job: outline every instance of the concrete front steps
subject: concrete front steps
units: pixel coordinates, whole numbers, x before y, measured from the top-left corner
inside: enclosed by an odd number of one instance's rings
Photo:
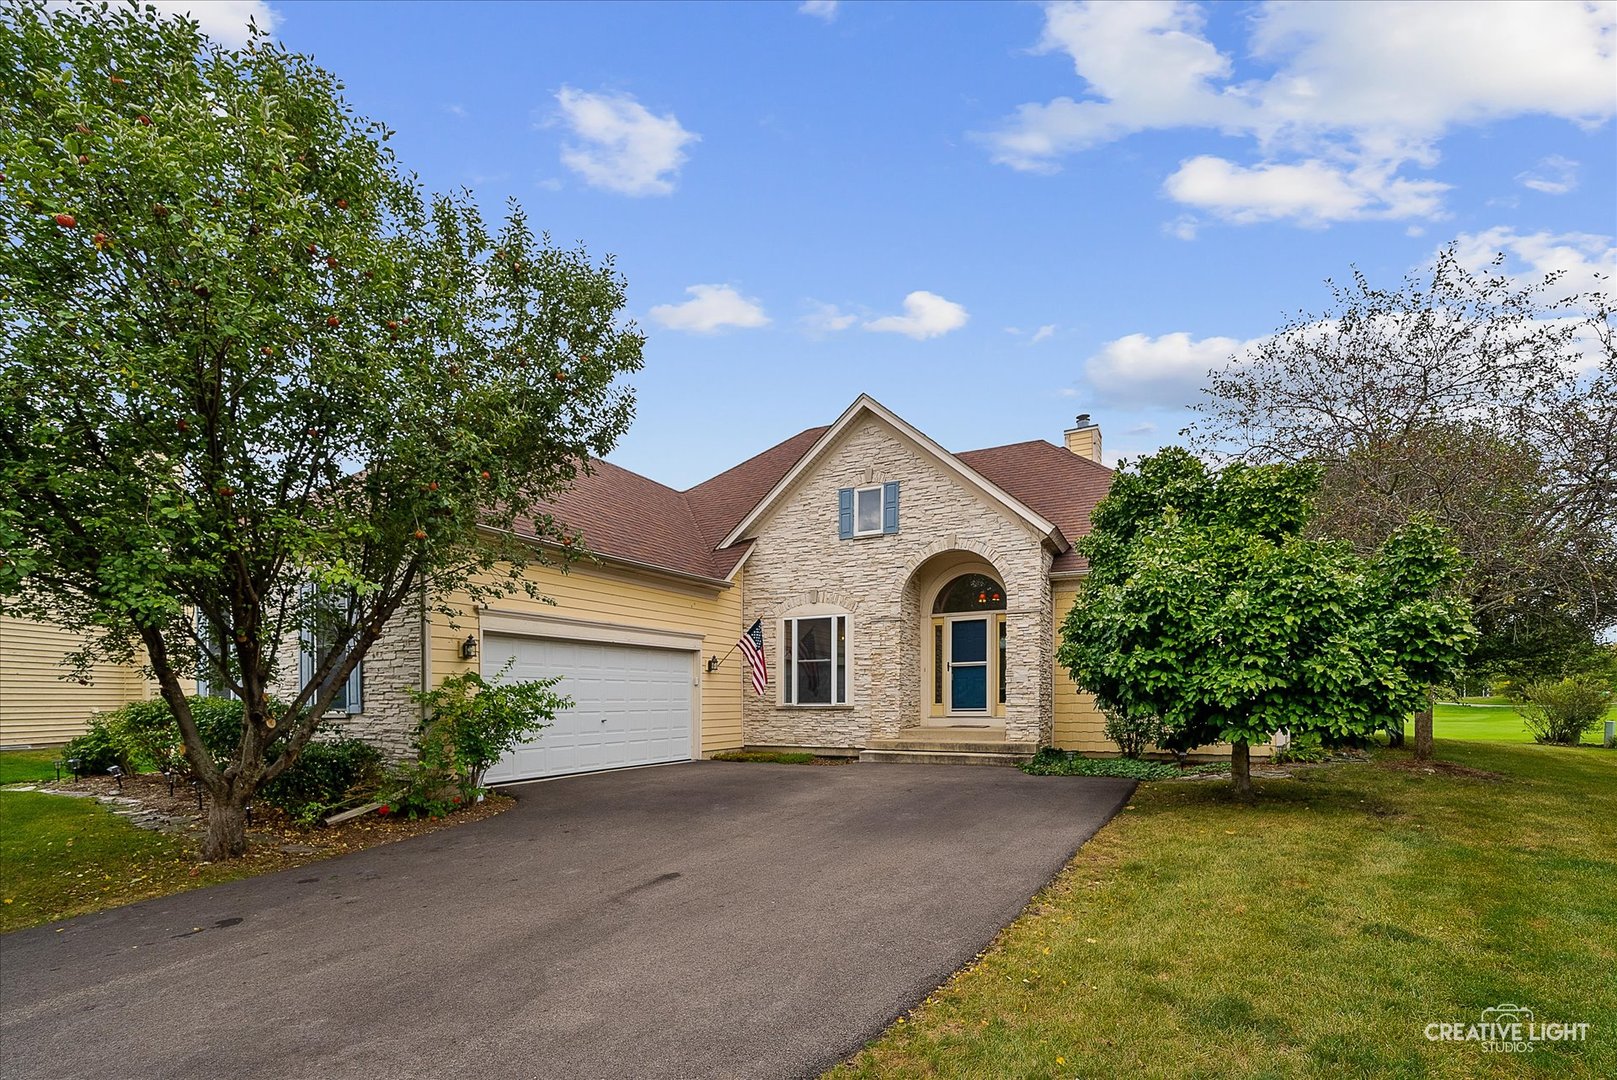
[[[1003,728],[973,727],[917,727],[903,730],[895,739],[873,739],[859,755],[859,762],[866,763],[985,765],[1013,766],[1032,759],[1038,748],[1035,742],[1006,742]]]

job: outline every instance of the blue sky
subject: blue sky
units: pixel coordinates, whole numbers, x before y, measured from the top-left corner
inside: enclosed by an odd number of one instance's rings
[[[1109,459],[1173,442],[1206,371],[1295,312],[1327,303],[1323,280],[1357,267],[1389,284],[1452,239],[1477,261],[1503,250],[1521,273],[1564,267],[1580,282],[1617,264],[1616,8],[1614,4],[882,4],[354,4],[273,0],[189,8],[225,40],[249,11],[342,78],[355,107],[398,130],[393,146],[429,189],[469,186],[491,214],[513,196],[557,239],[614,255],[629,284],[630,314],[648,334],[636,422],[612,460],[677,487],[688,486],[805,427],[830,422],[859,392],[868,392],[954,450],[1059,435],[1082,410],[1102,423]]]

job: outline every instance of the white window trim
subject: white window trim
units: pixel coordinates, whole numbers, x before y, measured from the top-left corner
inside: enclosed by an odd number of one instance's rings
[[[878,483],[853,488],[853,538],[858,538],[883,535],[886,509],[886,485]],[[877,523],[874,529],[860,531],[859,526],[859,502],[861,493],[876,491],[878,500]]]
[[[854,690],[852,674],[855,627],[852,614],[841,610],[806,611],[777,619],[777,706],[790,709],[846,709],[854,704]],[[803,620],[834,619],[844,619],[847,642],[847,663],[844,669],[844,701],[799,703],[787,699],[787,688],[789,684],[795,694],[796,683],[786,664],[788,633],[787,626]],[[833,624],[831,659],[831,683],[834,696],[838,671],[836,660],[835,628]]]

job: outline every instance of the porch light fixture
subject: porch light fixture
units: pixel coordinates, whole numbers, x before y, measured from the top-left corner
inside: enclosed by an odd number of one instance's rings
[[[476,657],[478,653],[478,645],[475,635],[469,634],[465,640],[461,643],[460,649],[460,653],[463,660],[470,660]]]
[[[712,655],[706,663],[706,669],[709,674],[717,671],[720,663],[719,659],[716,655]]]

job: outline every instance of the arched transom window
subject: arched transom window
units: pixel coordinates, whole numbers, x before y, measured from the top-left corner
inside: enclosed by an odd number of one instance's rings
[[[934,605],[934,614],[1005,610],[1007,606],[1003,586],[992,578],[982,574],[972,573],[957,577],[940,591]]]

